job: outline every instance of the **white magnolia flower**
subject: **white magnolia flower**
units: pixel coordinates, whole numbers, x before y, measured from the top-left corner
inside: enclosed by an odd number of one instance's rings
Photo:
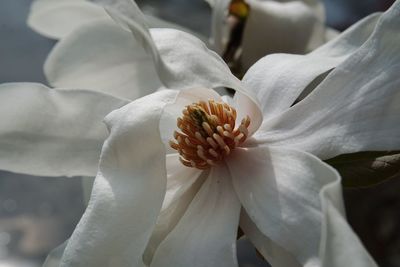
[[[161,83],[157,78],[149,79],[149,77],[156,77],[151,61],[139,44],[130,42],[123,38],[120,33],[121,29],[115,26],[108,15],[101,6],[86,0],[35,0],[32,5],[28,20],[30,27],[43,35],[53,38],[62,38],[51,53],[45,63],[45,75],[50,85],[56,87],[76,87],[104,92],[117,96],[133,99],[155,91]],[[243,34],[241,64],[245,70],[264,55],[277,52],[294,53],[303,53],[308,52],[324,43],[328,39],[324,22],[323,4],[319,1],[291,1],[282,3],[278,1],[258,1],[248,1],[251,8]],[[222,56],[226,47],[227,35],[229,31],[227,21],[227,12],[230,1],[224,0],[214,2],[212,20],[212,48]],[[159,27],[180,28],[178,26],[147,15],[146,22],[151,28]],[[129,56],[117,51],[123,51],[130,50]],[[149,84],[144,84],[144,79]]]
[[[242,81],[236,79],[221,58],[211,51],[198,39],[186,33],[170,29],[147,29],[136,6],[127,0],[124,11],[135,16],[134,21],[109,7],[110,14],[142,43],[150,53],[161,81],[169,88],[130,102],[92,91],[48,89],[36,84],[4,84],[1,89],[1,141],[0,167],[7,170],[44,175],[94,175],[99,147],[105,134],[100,125],[101,118],[112,110],[105,120],[110,133],[103,146],[92,196],[86,211],[63,252],[62,246],[49,258],[48,267],[62,255],[61,266],[223,266],[237,266],[235,246],[237,229],[239,225],[265,258],[275,266],[376,266],[345,220],[339,174],[320,160],[341,154],[360,151],[399,149],[400,55],[399,51],[400,1],[382,15],[377,14],[367,17],[327,44],[305,56],[278,54],[263,58],[250,69]],[[334,68],[304,100],[292,106],[302,91],[317,78]],[[213,89],[221,86],[236,89],[234,99],[220,97]],[[183,133],[175,134],[175,147],[181,154],[165,147],[176,129],[176,119],[183,117],[178,123]],[[247,118],[233,127],[234,113],[238,119]],[[127,39],[127,30],[117,31]]]

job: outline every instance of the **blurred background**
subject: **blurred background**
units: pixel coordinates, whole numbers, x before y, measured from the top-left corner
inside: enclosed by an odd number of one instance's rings
[[[36,177],[0,171],[0,267],[34,267],[41,266],[48,252],[69,237],[84,211],[84,204],[80,177],[66,178]],[[379,265],[383,267],[391,267],[400,266],[400,179],[393,179],[374,187],[365,189],[348,190],[344,192],[349,221]],[[0,83],[25,81],[46,83],[42,68],[45,58],[56,42],[40,36],[26,26],[26,19],[31,2],[30,0],[0,0]],[[148,13],[152,13],[167,20],[180,24],[205,35],[209,35],[211,15],[208,5],[202,0],[142,0],[137,3]],[[324,0],[327,13],[327,25],[342,31],[359,19],[373,12],[386,10],[393,2],[392,0]],[[241,254],[242,262],[253,261],[253,251],[244,250]]]

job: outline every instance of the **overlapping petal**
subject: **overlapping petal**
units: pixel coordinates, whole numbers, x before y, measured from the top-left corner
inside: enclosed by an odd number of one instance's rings
[[[310,152],[323,159],[330,158],[340,154],[362,151],[377,150],[391,150],[400,148],[400,105],[400,78],[398,74],[400,70],[400,49],[398,45],[400,37],[397,33],[400,23],[400,2],[396,2],[379,20],[372,35],[361,48],[329,74],[325,79],[309,96],[286,112],[280,115],[263,125],[259,135],[260,141],[275,145],[283,145]]]
[[[238,266],[236,255],[236,234],[239,221],[240,207],[240,203],[233,189],[227,168],[223,165],[210,169],[210,174],[193,200],[184,215],[174,229],[161,244],[155,254],[151,267],[165,267],[188,266],[198,267],[202,266],[215,267],[231,267]]]
[[[184,167],[179,160],[179,154],[169,154],[166,159],[167,177],[167,189],[162,209],[158,217],[156,226],[148,243],[144,256],[145,263],[149,266],[155,251],[159,245],[177,224],[198,191],[208,174],[197,169]]]
[[[34,30],[47,37],[55,39],[59,39],[70,33],[74,30],[79,28],[87,23],[100,20],[110,20],[109,16],[102,7],[89,1],[81,0],[70,0],[66,1],[58,0],[37,0],[32,4],[28,19],[28,25]]]
[[[294,255],[297,260],[304,266],[324,266],[320,262],[328,262],[325,259],[327,244],[325,239],[321,239],[324,231],[332,231],[341,236],[348,236],[348,240],[351,244],[360,242],[347,224],[336,224],[340,220],[344,222],[342,200],[340,188],[340,178],[338,173],[311,154],[284,148],[253,147],[236,149],[229,161],[227,161],[233,180],[233,185],[244,208],[261,233]],[[326,266],[358,266],[363,260],[357,257],[341,258],[340,265],[330,263]],[[327,216],[324,212],[325,207],[321,202],[335,208],[340,219]],[[327,187],[337,187],[330,194],[329,199],[320,192],[327,191]],[[357,252],[361,245],[356,246],[356,248],[346,245],[349,254]],[[285,253],[277,253],[274,257],[285,256]],[[285,260],[277,258],[277,262]]]
[[[71,237],[66,248],[60,266],[143,266],[142,256],[160,211],[166,188],[165,149],[158,131],[160,117],[164,106],[175,99],[177,92],[168,90],[163,91],[137,100],[113,112],[106,117],[106,122],[110,130],[110,135],[103,146],[98,173],[96,177],[90,202],[82,218]]]
[[[356,52],[370,36],[379,17],[378,13],[367,17],[349,28],[338,37],[312,52],[306,55],[282,54],[276,54],[264,57],[251,67],[244,77],[243,82],[247,89],[252,91],[260,101],[265,120],[269,119],[289,108],[308,85],[321,75],[339,65]]]
[[[140,43],[128,32],[117,25],[111,19],[108,21],[99,21],[84,25],[67,36],[58,43],[47,58],[45,65],[45,74],[50,84],[56,87],[75,87],[84,88],[96,91],[105,92],[117,96],[127,98],[132,100],[156,91],[161,85],[156,72],[151,56],[146,53]]]
[[[178,90],[202,87],[213,89],[220,87],[225,87],[235,89],[239,94],[243,94],[241,101],[243,108],[248,110],[248,114],[252,115],[251,131],[253,132],[258,128],[262,121],[262,115],[258,106],[258,102],[252,92],[244,89],[240,81],[230,72],[229,68],[221,58],[214,52],[208,49],[204,43],[199,39],[187,33],[178,30],[170,29],[153,29],[149,30],[146,24],[144,16],[135,3],[129,0],[116,1],[112,0],[96,0],[104,5],[107,11],[123,28],[128,29],[143,46],[148,53],[152,55],[160,81],[168,88]],[[175,60],[178,56],[181,60]]]
[[[0,85],[0,169],[34,175],[53,176],[95,175],[102,145],[107,135],[106,127],[102,122],[105,115],[115,109],[127,104],[127,100],[120,99],[107,95],[89,91],[79,90],[66,90],[50,89],[40,84],[28,83],[12,83]]]

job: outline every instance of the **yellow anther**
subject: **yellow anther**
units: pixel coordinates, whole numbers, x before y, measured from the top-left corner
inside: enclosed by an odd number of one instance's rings
[[[235,130],[236,110],[232,107],[225,103],[217,102],[210,100],[207,102],[201,101],[187,106],[182,112],[183,116],[177,119],[177,125],[181,132],[175,131],[173,135],[175,140],[169,142],[170,146],[180,154],[180,160],[184,166],[202,169],[206,169],[214,165],[230,154],[233,149],[245,141],[248,135],[248,127],[251,119],[247,116],[242,120],[240,125]]]

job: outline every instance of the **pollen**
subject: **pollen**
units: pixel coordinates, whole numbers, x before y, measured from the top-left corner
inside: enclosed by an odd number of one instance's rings
[[[235,147],[240,146],[246,139],[248,135],[248,128],[250,124],[250,120],[249,116],[244,117],[236,129],[235,124],[237,113],[235,109],[229,105],[223,102],[217,102],[213,100],[209,100],[208,102],[202,101],[189,105],[182,111],[183,115],[177,119],[177,126],[180,131],[174,131],[174,139],[169,142],[170,146],[180,154],[180,160],[184,166],[202,169],[206,169],[218,163],[231,153]]]

